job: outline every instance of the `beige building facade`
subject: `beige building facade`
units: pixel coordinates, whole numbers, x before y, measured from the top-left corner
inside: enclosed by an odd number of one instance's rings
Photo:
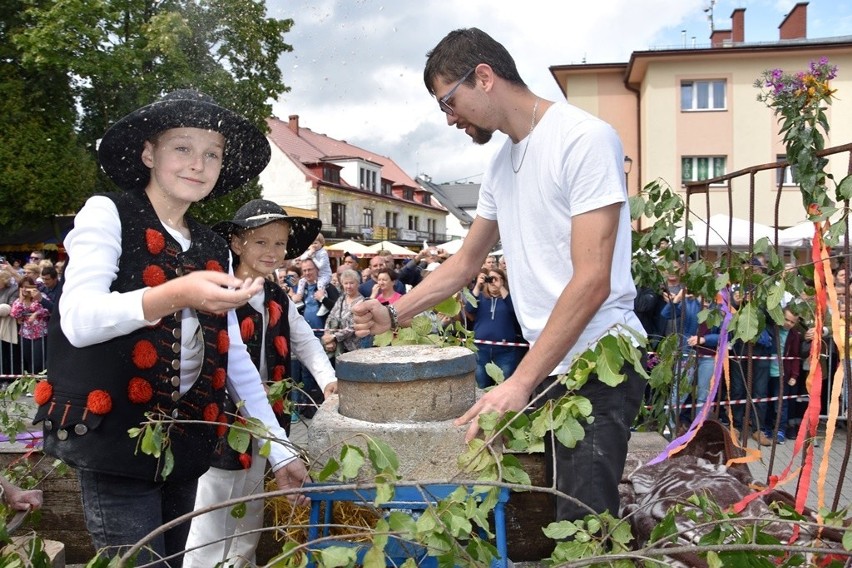
[[[825,57],[839,69],[833,84],[837,97],[826,113],[831,127],[825,147],[838,146],[852,142],[852,36],[813,39],[807,38],[807,2],[798,3],[780,25],[778,41],[751,43],[745,41],[745,9],[736,9],[732,15],[732,30],[715,30],[708,46],[634,52],[627,63],[552,66],[551,72],[568,101],[611,123],[618,130],[625,148],[625,172],[631,196],[648,183],[658,179],[683,193],[685,182],[709,179],[761,164],[774,163],[783,158],[785,151],[776,117],[771,109],[756,99],[760,91],[753,86],[764,70],[779,68],[787,73],[808,69],[810,62]],[[782,228],[795,225],[807,219],[799,192],[788,171],[770,170],[754,175],[754,200],[751,196],[749,175],[735,180],[730,205],[725,184],[709,185],[710,214],[720,213]],[[848,153],[830,159],[828,170],[838,182],[848,174]],[[709,217],[704,195],[690,201],[693,219]],[[777,220],[776,209],[779,181],[781,186]]]

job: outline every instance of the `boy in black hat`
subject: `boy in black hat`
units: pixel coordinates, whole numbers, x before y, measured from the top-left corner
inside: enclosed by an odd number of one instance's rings
[[[264,278],[264,291],[236,310],[243,340],[263,379],[270,385],[292,376],[291,352],[297,352],[303,365],[307,366],[327,396],[336,391],[336,375],[321,344],[282,288],[268,278],[285,258],[295,258],[310,245],[322,225],[318,219],[291,217],[278,205],[268,200],[256,199],[245,204],[237,211],[233,220],[216,224],[213,229],[227,240],[235,257],[235,275],[242,279]],[[233,517],[230,506],[217,509],[193,518],[183,568],[205,568],[230,559],[253,564],[263,522],[264,500],[258,499],[244,503],[247,509],[240,518]],[[230,448],[226,440],[227,432],[223,429],[212,466],[199,480],[194,510],[206,509],[224,501],[264,492],[265,463],[258,453],[263,440],[253,440],[248,452],[240,454]],[[285,411],[281,402],[276,402],[275,408],[279,422],[289,433],[290,413]],[[230,421],[237,412],[236,400],[226,400],[226,411]],[[276,394],[287,400],[287,390]]]
[[[37,384],[34,397],[39,406],[35,422],[44,422],[44,451],[77,469],[88,529],[96,547],[112,554],[138,542],[164,524],[192,510],[198,477],[208,469],[216,440],[216,423],[224,423],[225,388],[244,403],[243,413],[265,422],[274,439],[287,442],[286,432],[277,424],[258,374],[242,342],[234,310],[263,289],[262,278],[241,279],[230,274],[228,245],[217,235],[185,214],[192,203],[231,191],[259,174],[269,161],[270,148],[264,134],[243,117],[216,104],[210,97],[192,90],[175,91],[119,120],[105,134],[98,149],[101,167],[124,192],[91,197],[81,210],[65,242],[69,255],[62,298],[50,322],[49,378]],[[190,523],[183,523],[152,538],[136,560],[141,563],[164,558],[163,565],[179,566]],[[270,457],[279,487],[297,489],[307,477],[305,466],[289,446],[273,442]],[[127,431],[143,429],[140,438],[131,438]],[[293,500],[306,501],[294,492]]]

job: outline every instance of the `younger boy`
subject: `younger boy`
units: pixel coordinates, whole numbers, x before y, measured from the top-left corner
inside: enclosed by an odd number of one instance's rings
[[[289,217],[278,204],[257,198],[241,207],[232,221],[220,222],[212,228],[229,242],[235,258],[235,276],[245,279],[264,278],[264,291],[236,310],[243,340],[263,380],[268,383],[277,382],[291,376],[291,351],[297,351],[302,363],[307,366],[327,396],[337,391],[334,370],[319,341],[282,288],[268,278],[285,258],[294,258],[320,230],[321,222],[317,219]],[[184,559],[184,568],[206,568],[229,559],[237,566],[254,565],[255,553],[263,523],[263,499],[246,501],[246,511],[239,519],[231,515],[231,508],[223,507],[193,518],[187,545],[188,551]],[[227,444],[227,431],[223,428],[212,467],[200,478],[195,503],[196,510],[214,506],[219,502],[264,492],[265,462],[257,454],[263,441],[253,440],[249,453],[239,454]],[[289,433],[290,415],[279,402],[275,405],[279,422]],[[227,399],[226,413],[231,419],[238,410],[233,400]]]

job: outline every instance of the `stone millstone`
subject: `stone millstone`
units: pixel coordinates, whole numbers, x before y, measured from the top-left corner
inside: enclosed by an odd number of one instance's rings
[[[342,355],[337,359],[336,372],[340,402],[339,411],[342,416],[375,423],[412,423],[451,420],[460,416],[474,404],[476,395],[475,369],[476,357],[469,349],[462,347],[394,346],[358,350]]]

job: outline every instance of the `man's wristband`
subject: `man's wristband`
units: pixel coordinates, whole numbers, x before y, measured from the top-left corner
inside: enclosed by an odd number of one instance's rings
[[[396,332],[399,328],[398,314],[394,306],[390,304],[387,304],[386,307],[388,311],[390,318],[390,325],[391,331]]]

